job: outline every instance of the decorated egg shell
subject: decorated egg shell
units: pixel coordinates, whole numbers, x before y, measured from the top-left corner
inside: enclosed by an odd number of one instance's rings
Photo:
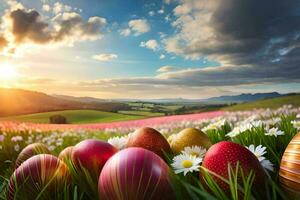
[[[300,196],[300,131],[291,141],[287,147],[282,157],[280,167],[279,176],[279,180],[282,187],[289,197],[293,199],[297,197],[299,198]]]
[[[135,147],[130,147],[118,152],[107,161],[100,175],[98,187],[100,199],[107,200],[147,200],[145,199],[161,200],[176,199],[172,188],[170,174],[170,169],[163,159],[153,152],[143,148]]]
[[[39,198],[40,199],[56,199],[57,197],[51,195],[59,195],[61,191],[65,189],[70,182],[71,178],[69,171],[66,165],[61,160],[56,157],[52,155],[46,154],[40,154],[32,157],[23,162],[14,172],[11,177],[9,183],[7,193],[7,200],[31,200]]]
[[[45,145],[41,143],[34,143],[25,147],[19,154],[16,160],[15,164],[15,168],[17,168],[25,161],[33,156],[40,154],[50,154],[50,152],[46,145]]]
[[[199,146],[208,149],[212,144],[208,136],[200,130],[199,130],[195,128],[186,128],[177,134],[168,139],[170,142],[171,148],[174,153],[179,153],[186,147],[191,146]]]

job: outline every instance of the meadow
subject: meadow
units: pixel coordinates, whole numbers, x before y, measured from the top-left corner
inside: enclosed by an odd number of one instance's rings
[[[49,118],[52,116],[57,115],[61,115],[67,118],[67,122],[71,124],[97,123],[102,122],[107,122],[124,121],[131,120],[140,119],[151,116],[158,116],[155,113],[143,112],[132,111],[116,113],[112,112],[108,112],[92,110],[69,110],[65,111],[59,111],[39,113],[26,115],[21,115],[10,117],[1,118],[2,121],[17,121],[21,122],[44,123],[49,123]]]
[[[206,158],[205,154],[210,151],[200,146],[192,146],[179,152],[167,153],[162,156],[170,171],[172,179],[172,187],[176,194],[168,196],[172,199],[290,199],[289,195],[279,182],[279,172],[282,155],[292,139],[300,129],[300,108],[286,105],[277,109],[258,109],[245,111],[227,112],[217,112],[213,115],[205,114],[195,117],[179,116],[173,117],[173,120],[165,120],[164,117],[133,123],[127,122],[122,128],[122,122],[118,126],[104,127],[99,126],[69,125],[48,127],[43,130],[42,125],[38,126],[24,123],[0,123],[0,175],[1,179],[0,186],[0,199],[6,199],[8,183],[13,173],[16,160],[20,152],[28,145],[34,143],[44,143],[53,156],[58,156],[61,151],[67,147],[72,146],[87,139],[94,139],[106,141],[121,152],[128,144],[129,139],[137,129],[146,126],[150,126],[161,133],[171,146],[180,131],[187,128],[195,128],[203,131],[205,136],[209,138],[210,143],[217,144],[223,141],[230,141],[249,149],[257,159],[266,174],[265,190],[263,195],[257,191],[257,178],[251,173],[241,176],[238,163],[233,169],[227,168],[230,175],[227,180],[222,180],[227,184],[219,184],[218,175],[205,170],[204,163]],[[72,177],[72,181],[63,192],[58,193],[51,199],[95,199],[100,198],[98,192],[98,184],[89,179],[88,173],[83,177],[78,175],[76,168],[72,162],[66,161]],[[49,190],[39,188],[36,199],[48,199],[44,196]],[[192,163],[192,166],[186,165],[178,166],[178,160],[183,159],[179,163]],[[23,196],[15,196],[15,199],[27,199]],[[120,190],[126,186],[118,182]],[[88,188],[83,180],[88,179]],[[234,156],[239,156],[236,151]],[[244,166],[240,166],[242,172]]]

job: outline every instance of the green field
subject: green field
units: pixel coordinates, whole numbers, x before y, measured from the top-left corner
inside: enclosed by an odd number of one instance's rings
[[[0,120],[5,121],[3,120],[14,121],[28,122],[39,123],[49,123],[49,117],[55,115],[62,115],[66,117],[68,121],[68,123],[76,124],[87,123],[91,123],[110,122],[123,121],[139,119],[143,119],[144,118],[149,117],[149,113],[143,113],[139,112],[129,114],[116,113],[99,111],[87,110],[71,110],[69,111],[63,111],[49,112],[41,113],[26,115],[14,116],[12,117],[0,118]],[[151,113],[154,114],[156,113]]]
[[[140,116],[149,117],[164,116],[164,114],[162,113],[156,113],[145,111],[120,111],[117,113],[128,115]]]
[[[230,111],[247,110],[251,110],[257,108],[278,108],[284,105],[290,104],[297,107],[298,106],[300,106],[300,95],[288,95],[290,96],[286,96],[269,99],[261,100],[253,102],[248,103],[244,103],[231,106],[230,106],[223,108],[223,110]]]

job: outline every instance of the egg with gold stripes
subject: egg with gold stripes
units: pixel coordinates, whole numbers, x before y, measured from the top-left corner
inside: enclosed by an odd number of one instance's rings
[[[34,143],[27,146],[21,151],[16,160],[15,167],[16,168],[18,168],[23,162],[32,157],[39,154],[50,154],[50,152],[47,147],[47,146],[41,143]]]
[[[104,200],[108,200],[112,199],[117,200],[146,200],[150,199],[154,200],[167,199],[175,199],[171,185],[170,170],[167,164],[156,154],[151,151],[138,147],[132,147],[123,150],[117,153],[109,159],[103,168],[99,178],[98,191],[99,191],[100,199]]]
[[[7,192],[6,199],[11,200],[15,199],[18,200],[49,199],[62,199],[62,197],[58,197],[65,188],[67,188],[71,181],[71,177],[68,169],[66,165],[61,160],[56,157],[52,155],[46,154],[39,154],[41,155],[36,155],[30,158],[25,161],[15,170],[10,179]]]
[[[287,147],[283,155],[280,166],[279,176],[279,180],[282,187],[285,191],[291,198],[298,197],[300,196],[300,131],[291,141]]]

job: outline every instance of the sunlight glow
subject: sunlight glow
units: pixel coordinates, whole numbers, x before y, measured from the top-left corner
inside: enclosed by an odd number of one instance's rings
[[[6,63],[4,64],[0,64],[0,81],[12,81],[16,79],[17,77],[17,72],[15,67],[11,64]]]

